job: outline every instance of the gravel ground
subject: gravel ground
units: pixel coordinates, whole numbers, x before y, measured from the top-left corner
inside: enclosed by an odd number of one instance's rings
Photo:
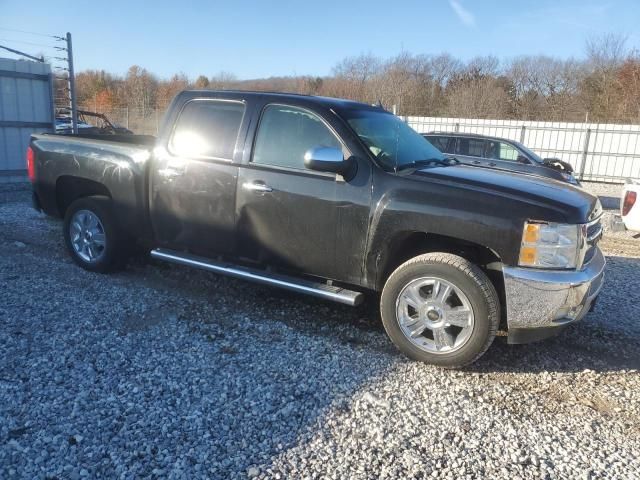
[[[408,361],[395,350],[385,336],[373,304],[354,309],[193,270],[137,259],[123,272],[105,277],[76,268],[63,249],[60,223],[29,209],[27,192],[10,192],[0,202],[0,389],[0,478],[496,478],[640,478],[640,310],[637,301],[640,284],[640,253],[631,239],[604,239],[608,255],[607,284],[594,313],[556,338],[534,345],[508,346],[501,336],[478,363],[462,371],[450,371]]]

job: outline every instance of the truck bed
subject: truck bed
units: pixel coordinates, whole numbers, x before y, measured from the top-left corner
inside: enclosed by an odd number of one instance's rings
[[[34,153],[35,173],[34,192],[36,201],[45,213],[63,218],[67,206],[84,192],[90,190],[111,198],[115,207],[119,209],[118,216],[125,230],[141,235],[140,229],[145,225],[147,203],[146,176],[147,167],[155,141],[155,137],[146,135],[54,134],[32,134],[30,145]]]

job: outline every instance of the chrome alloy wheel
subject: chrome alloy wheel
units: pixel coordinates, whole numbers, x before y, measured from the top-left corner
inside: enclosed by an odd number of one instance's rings
[[[77,255],[83,260],[90,263],[97,262],[104,254],[106,246],[106,239],[104,227],[97,216],[92,212],[88,210],[77,210],[71,219],[69,228],[70,237],[73,248]]]
[[[424,277],[410,281],[401,291],[396,302],[396,317],[402,332],[411,343],[420,349],[430,353],[441,354],[450,353],[460,349],[469,339],[474,329],[474,316],[470,301],[460,288],[445,280],[435,277]]]

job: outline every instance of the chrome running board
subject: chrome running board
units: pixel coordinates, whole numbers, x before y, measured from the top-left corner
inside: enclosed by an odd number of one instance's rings
[[[267,272],[215,261],[186,253],[163,249],[155,249],[150,252],[152,257],[160,260],[201,269],[233,277],[273,286],[330,300],[355,307],[362,302],[364,297],[362,293],[330,285]]]

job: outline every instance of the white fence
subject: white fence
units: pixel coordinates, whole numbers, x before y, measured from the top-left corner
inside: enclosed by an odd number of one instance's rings
[[[410,126],[421,133],[437,131],[472,133],[506,138],[519,141],[543,157],[556,157],[568,162],[573,166],[578,178],[589,181],[598,181],[621,183],[627,178],[640,178],[640,125],[544,122],[505,120],[492,120],[426,117],[403,117]]]

